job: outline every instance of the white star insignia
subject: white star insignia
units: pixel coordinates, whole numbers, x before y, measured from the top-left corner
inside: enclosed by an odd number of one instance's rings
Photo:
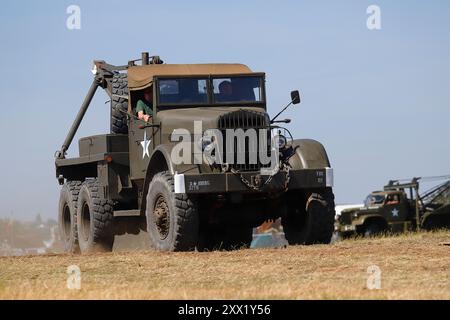
[[[393,209],[392,212],[392,216],[394,217],[398,217],[399,210],[397,209]]]
[[[149,157],[150,157],[149,152],[149,147],[151,142],[151,138],[150,140],[147,140],[146,131],[144,131],[144,140],[140,142],[141,145],[143,149],[143,154],[142,158],[144,159],[146,155]]]

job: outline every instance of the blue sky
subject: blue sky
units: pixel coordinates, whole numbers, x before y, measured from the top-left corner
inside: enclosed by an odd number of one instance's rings
[[[293,119],[289,127],[296,137],[317,139],[325,145],[335,171],[335,192],[338,204],[360,202],[369,191],[380,188],[390,178],[449,174],[450,152],[450,2],[445,1],[194,1],[14,1],[3,1],[0,13],[1,59],[0,93],[2,108],[0,119],[0,178],[0,217],[13,215],[19,218],[32,218],[38,213],[45,217],[56,217],[59,187],[55,178],[53,153],[60,147],[92,80],[90,70],[93,59],[102,59],[114,64],[124,64],[130,59],[137,59],[143,50],[159,55],[168,63],[238,62],[246,64],[253,70],[267,72],[268,110],[273,115],[287,103],[291,89],[300,89],[303,103],[292,108],[285,115]],[[109,128],[107,96],[99,90],[68,154],[77,155],[77,140],[83,136],[107,132]],[[374,3],[381,8],[382,30],[369,31],[366,26],[366,8]],[[81,30],[67,30],[66,25],[66,9],[71,3],[81,7]]]

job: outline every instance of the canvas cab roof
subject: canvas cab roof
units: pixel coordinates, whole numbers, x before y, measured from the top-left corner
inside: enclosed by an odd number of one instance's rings
[[[152,82],[154,76],[173,76],[178,75],[182,76],[187,75],[211,75],[218,74],[228,75],[248,73],[252,73],[251,69],[245,65],[241,64],[149,64],[151,65],[139,66],[135,66],[128,68],[128,86],[130,90],[139,90],[149,86]]]

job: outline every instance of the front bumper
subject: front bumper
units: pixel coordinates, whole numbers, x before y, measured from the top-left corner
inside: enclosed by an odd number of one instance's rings
[[[335,227],[335,231],[337,231],[343,233],[352,233],[356,232],[356,226],[351,224],[347,225],[340,225]]]
[[[174,183],[175,193],[189,193],[200,194],[217,193],[240,192],[274,192],[284,190],[284,186],[286,177],[286,173],[281,171],[274,175],[272,180],[260,191],[256,191],[252,190],[241,181],[240,177],[230,172],[224,173],[192,174],[181,174],[175,173],[174,178]],[[320,169],[312,169],[290,170],[290,180],[288,186],[288,190],[299,189],[333,187],[333,168],[322,168]],[[259,172],[254,172],[243,172],[242,175],[246,180],[251,181],[260,180],[262,185],[270,176],[261,176]]]

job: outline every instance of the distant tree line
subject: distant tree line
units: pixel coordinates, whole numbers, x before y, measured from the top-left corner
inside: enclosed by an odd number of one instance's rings
[[[57,249],[61,246],[59,238],[57,223],[54,219],[48,219],[44,222],[39,213],[33,221],[22,221],[11,218],[0,218],[0,248],[12,248],[16,249],[39,248],[48,247],[49,250]]]

